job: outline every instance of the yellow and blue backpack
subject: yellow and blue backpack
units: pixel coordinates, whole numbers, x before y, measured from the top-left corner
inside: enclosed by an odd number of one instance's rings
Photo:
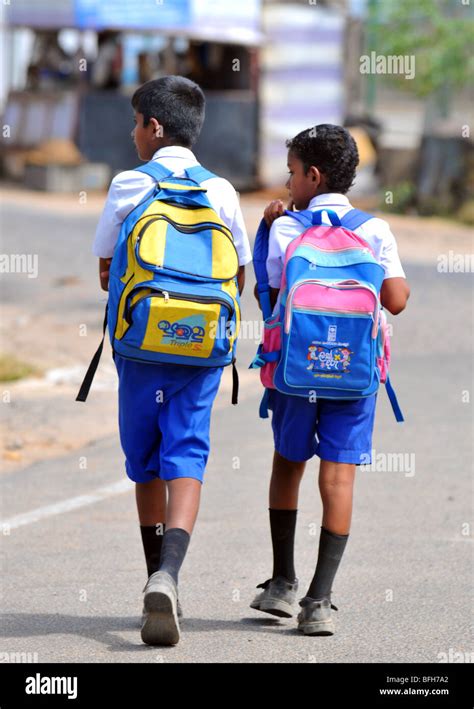
[[[211,367],[233,364],[233,384],[232,403],[237,403],[238,380],[235,365],[235,354],[240,318],[240,304],[237,277],[239,262],[231,231],[214,210],[201,183],[216,176],[201,166],[187,168],[184,177],[178,177],[157,162],[152,161],[135,169],[153,177],[156,183],[151,193],[129,213],[122,225],[111,262],[109,280],[109,295],[104,323],[104,336],[107,325],[113,351],[124,358],[142,362]],[[76,400],[86,400],[102,351],[103,339],[92,360]]]

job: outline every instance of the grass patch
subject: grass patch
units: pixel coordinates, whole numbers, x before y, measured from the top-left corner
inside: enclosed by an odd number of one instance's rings
[[[16,381],[31,376],[40,374],[39,370],[34,366],[16,358],[15,356],[7,354],[0,354],[0,382]]]

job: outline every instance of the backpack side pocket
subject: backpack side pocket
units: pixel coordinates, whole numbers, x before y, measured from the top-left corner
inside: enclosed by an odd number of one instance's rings
[[[386,317],[385,312],[381,309],[379,313],[379,325],[377,347],[377,364],[380,371],[380,382],[385,383],[387,379],[391,355],[391,347],[389,331],[389,326]]]

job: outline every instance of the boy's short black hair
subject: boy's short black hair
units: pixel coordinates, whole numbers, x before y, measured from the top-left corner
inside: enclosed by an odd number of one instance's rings
[[[202,90],[196,83],[184,77],[178,76],[167,76],[154,80],[148,81],[136,90],[132,97],[131,102],[134,109],[144,115],[143,124],[147,127],[151,118],[155,118],[164,128],[164,136],[174,144],[190,148],[198,138],[204,120],[205,110],[205,98]]]
[[[345,194],[353,184],[357,166],[359,162],[359,156],[357,146],[351,134],[342,126],[327,124],[321,124],[301,132],[292,139],[287,141],[286,145],[293,154],[303,162],[305,172],[306,174],[311,166],[315,166],[325,175],[327,188],[332,192]]]

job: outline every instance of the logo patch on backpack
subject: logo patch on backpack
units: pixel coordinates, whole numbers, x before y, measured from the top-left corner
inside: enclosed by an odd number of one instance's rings
[[[158,323],[158,327],[163,333],[163,340],[167,340],[168,344],[173,344],[177,346],[189,346],[193,343],[202,343],[205,335],[205,326],[206,324],[204,316],[199,315],[194,316],[171,322],[167,320],[162,320]]]
[[[312,371],[315,377],[319,376],[340,378],[341,374],[331,374],[334,373],[348,373],[351,360],[351,355],[355,354],[347,347],[326,347],[324,344],[313,341],[308,348],[308,353],[307,358],[309,362],[307,370]]]

